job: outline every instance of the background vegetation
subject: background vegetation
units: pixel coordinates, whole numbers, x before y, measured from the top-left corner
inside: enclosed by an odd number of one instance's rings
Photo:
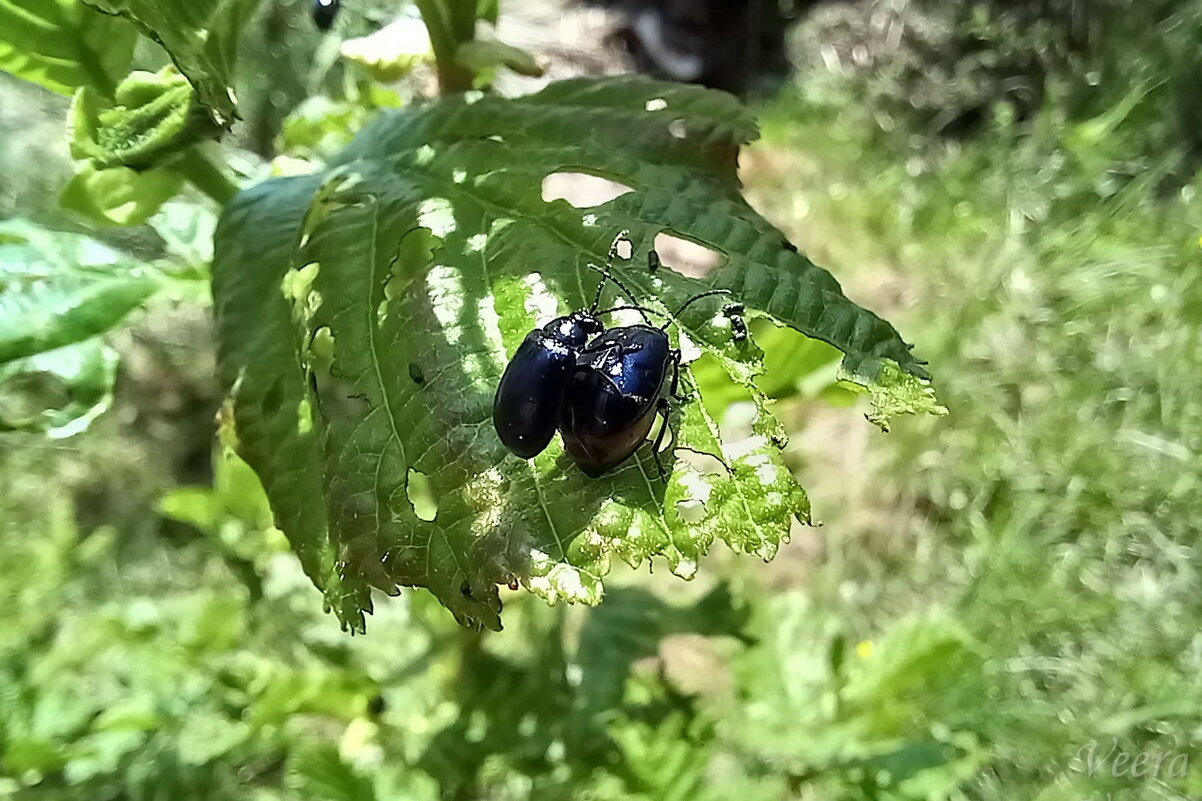
[[[210,468],[215,398],[206,308],[188,299],[163,300],[115,339],[124,357],[114,411],[71,440],[5,433],[0,450],[0,793],[22,798],[767,798],[1179,798],[1202,792],[1192,744],[1202,719],[1202,601],[1196,521],[1202,487],[1202,345],[1196,109],[1202,6],[1193,2],[1091,5],[1083,29],[1068,4],[927,6],[903,2],[820,6],[797,29],[794,86],[758,107],[765,136],[742,160],[755,205],[844,282],[850,297],[889,317],[937,370],[948,418],[902,421],[882,436],[831,385],[830,359],[800,341],[777,342],[779,410],[791,427],[790,455],[825,526],[796,532],[793,544],[766,566],[715,553],[693,583],[628,571],[596,609],[549,607],[520,593],[506,598],[506,631],[481,635],[459,629],[424,592],[379,604],[367,637],[344,636],[284,544],[245,465],[219,454]],[[68,172],[59,135],[63,103],[1,77],[0,213],[53,221],[54,196]],[[276,4],[255,24],[264,36],[262,83],[239,91],[249,115],[242,145],[268,153],[283,115],[307,93],[355,85],[338,67],[301,79],[324,56],[299,4]],[[1097,753],[1165,754],[1155,777],[1082,759],[1093,742]],[[149,258],[166,247],[161,234],[135,227],[120,242]],[[740,425],[737,399],[725,422]]]

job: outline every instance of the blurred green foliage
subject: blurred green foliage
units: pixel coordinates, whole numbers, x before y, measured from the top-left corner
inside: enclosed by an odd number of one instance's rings
[[[0,796],[28,799],[270,798],[355,800],[440,798],[1005,799],[1181,798],[1202,793],[1193,743],[1202,720],[1202,555],[1195,521],[1202,501],[1200,186],[1195,172],[1198,39],[1200,3],[1097,4],[1087,49],[1076,56],[1056,26],[1028,27],[1001,13],[903,18],[984,42],[972,59],[1037,61],[1049,87],[1029,106],[982,87],[985,113],[966,135],[933,137],[914,89],[888,68],[832,71],[820,57],[804,60],[797,93],[762,109],[766,138],[745,165],[758,207],[833,266],[853,297],[890,314],[940,368],[949,417],[936,425],[913,420],[863,444],[843,423],[856,412],[820,410],[813,397],[839,395],[831,355],[750,322],[774,369],[766,389],[793,424],[794,456],[826,527],[806,532],[769,567],[710,557],[715,584],[679,587],[633,572],[597,610],[550,608],[507,594],[507,631],[479,636],[457,629],[431,599],[414,592],[380,604],[368,638],[342,636],[268,520],[255,481],[243,464],[219,455],[212,483],[177,487],[178,465],[159,451],[212,414],[211,404],[163,436],[156,416],[122,403],[104,425],[54,448],[9,434],[0,450]],[[1088,746],[1165,756],[1155,778],[1082,763]],[[180,214],[156,234],[204,263],[204,223]],[[818,16],[800,32],[804,52],[855,24]],[[276,133],[265,120],[292,101],[251,96],[249,130]],[[930,51],[905,57],[932,76],[961,58]],[[36,182],[6,174],[3,203],[37,195]],[[706,396],[737,426],[738,395],[718,395],[717,380]],[[0,155],[6,166],[26,161],[29,146],[7,139]],[[301,127],[297,146],[322,151],[324,136]],[[953,67],[941,80],[945,91],[968,90]],[[1166,767],[1176,755],[1187,757],[1183,776]],[[135,384],[138,393],[166,393],[160,384]]]

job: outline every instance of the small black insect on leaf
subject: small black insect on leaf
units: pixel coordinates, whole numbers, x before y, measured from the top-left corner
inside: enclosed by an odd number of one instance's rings
[[[341,0],[313,0],[311,8],[311,15],[315,26],[321,31],[325,32],[331,29],[335,21],[341,6]]]
[[[741,342],[747,339],[748,335],[748,329],[744,318],[745,308],[743,304],[739,303],[728,303],[722,310],[724,315],[730,320],[732,329],[732,339],[736,342]]]

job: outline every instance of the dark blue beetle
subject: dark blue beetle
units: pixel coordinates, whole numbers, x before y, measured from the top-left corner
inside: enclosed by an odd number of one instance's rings
[[[630,295],[610,273],[621,243],[628,242],[628,231],[621,231],[614,241],[591,308],[557,318],[528,334],[507,366],[494,397],[493,422],[500,440],[515,455],[527,459],[534,457],[548,445],[556,430],[567,384],[576,365],[576,357],[590,339],[603,331],[599,316],[616,310],[597,311],[607,279]]]
[[[341,0],[313,0],[311,7],[311,16],[316,27],[323,32],[331,30],[341,6]]]
[[[666,475],[657,453],[667,430],[668,402],[664,391],[677,398],[681,352],[671,346],[665,330],[692,303],[705,297],[730,293],[726,290],[714,290],[690,298],[661,329],[642,324],[612,328],[599,335],[580,351],[566,389],[559,426],[566,452],[587,476],[599,477],[628,459],[647,438],[657,414],[663,415],[664,421],[652,449],[661,477]]]
[[[623,306],[597,311],[606,281],[613,281],[629,298],[634,296],[610,273],[620,243],[629,242],[627,230],[616,236],[591,308],[557,318],[528,334],[507,366],[494,397],[493,422],[501,442],[514,454],[527,460],[544,451],[558,427],[567,453],[586,475],[598,477],[629,458],[647,438],[658,412],[666,419],[652,448],[662,475],[657,451],[667,430],[667,401],[664,390],[675,397],[679,382],[680,350],[672,348],[665,329],[693,302],[714,295],[730,293],[726,290],[709,291],[690,298],[662,328],[652,327],[646,315],[659,313],[636,306]],[[622,309],[640,310],[647,323],[605,330],[598,317]],[[650,259],[653,270],[658,261],[652,249]]]
[[[592,311],[581,310],[553,320],[543,327],[529,333],[517,350],[502,376],[494,400],[494,424],[501,442],[513,453],[523,459],[532,458],[546,448],[554,434],[564,396],[564,389],[576,363],[576,356],[591,337],[601,332],[603,327]]]

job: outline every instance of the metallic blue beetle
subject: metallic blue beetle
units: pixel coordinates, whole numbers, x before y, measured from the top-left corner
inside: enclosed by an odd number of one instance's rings
[[[566,452],[587,476],[598,477],[627,459],[647,438],[657,413],[667,415],[667,402],[663,395],[671,366],[671,393],[675,395],[679,373],[680,351],[672,348],[665,332],[643,324],[610,329],[594,339],[578,356],[566,392],[559,425]],[[658,450],[666,425],[653,449]]]
[[[621,309],[636,309],[645,315],[659,313],[636,306],[623,306],[597,311],[606,280],[614,282],[629,298],[634,296],[610,273],[621,242],[629,242],[627,230],[616,236],[591,308],[557,318],[528,334],[507,366],[494,397],[493,422],[501,442],[514,454],[527,460],[544,451],[558,427],[568,456],[590,477],[599,477],[629,458],[647,438],[658,412],[666,420],[652,448],[662,477],[664,473],[657,451],[667,431],[668,403],[664,393],[677,395],[681,351],[672,348],[665,329],[693,302],[712,295],[729,294],[728,290],[712,290],[690,298],[662,328],[639,324],[605,330],[598,317]],[[650,259],[653,268],[658,262],[652,249]]]
[[[590,339],[605,330],[598,317],[617,309],[597,311],[606,281],[612,281],[628,295],[625,289],[610,273],[621,243],[629,241],[627,231],[621,231],[614,241],[591,308],[557,318],[528,334],[507,366],[494,397],[493,422],[500,440],[513,453],[523,459],[532,458],[546,448],[554,434],[559,420],[566,387],[576,365],[576,357]]]
[[[501,441],[512,453],[524,459],[532,458],[546,448],[555,432],[564,396],[564,390],[576,364],[576,357],[590,337],[600,333],[603,327],[592,311],[577,311],[568,316],[556,318],[542,328],[530,332],[516,351],[501,379],[494,400],[493,424]]]
[[[628,459],[647,438],[657,414],[665,420],[651,448],[662,478],[666,475],[658,455],[660,445],[668,430],[668,402],[665,393],[677,398],[681,352],[671,346],[665,329],[693,302],[714,295],[730,293],[726,290],[714,290],[694,296],[683,305],[662,329],[640,324],[609,329],[592,340],[580,353],[566,389],[559,426],[566,452],[587,476],[599,477]]]

